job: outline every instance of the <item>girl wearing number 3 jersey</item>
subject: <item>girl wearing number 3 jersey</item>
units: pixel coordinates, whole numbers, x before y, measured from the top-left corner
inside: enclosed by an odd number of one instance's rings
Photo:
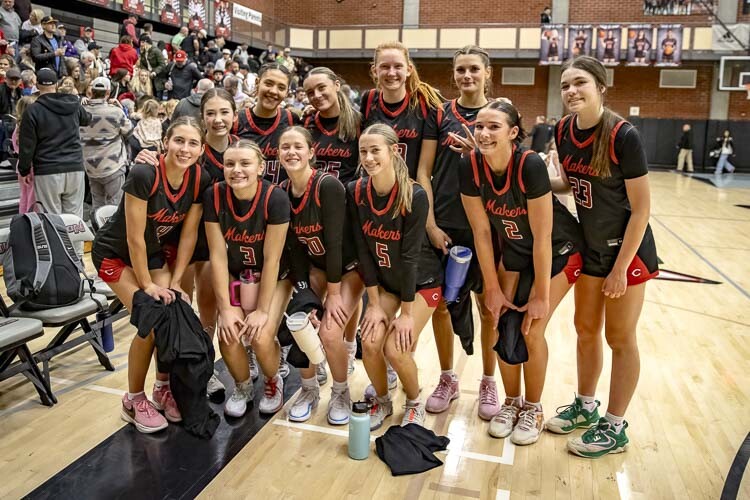
[[[504,101],[492,101],[477,114],[474,135],[478,148],[462,158],[461,185],[461,198],[474,235],[474,240],[483,277],[485,305],[496,319],[504,314],[514,314],[507,311],[508,302],[529,302],[515,304],[526,312],[520,327],[528,352],[528,359],[525,363],[512,365],[498,359],[506,398],[497,415],[492,418],[489,428],[491,436],[502,438],[509,436],[512,442],[519,445],[528,445],[537,441],[544,425],[541,397],[544,384],[548,357],[547,343],[544,337],[546,326],[556,308],[577,278],[580,270],[580,229],[575,219],[552,194],[545,164],[537,154],[519,145],[525,134],[521,126],[519,113],[513,105]],[[502,238],[503,255],[499,266],[493,257],[490,224]],[[501,320],[499,328],[507,328],[502,339],[512,338],[511,323],[507,317]],[[525,401],[521,391],[521,373],[524,377]]]
[[[645,282],[659,273],[654,239],[649,226],[650,196],[646,155],[636,129],[603,105],[606,82],[606,69],[594,58],[583,56],[568,61],[562,66],[561,85],[562,101],[571,113],[557,124],[555,138],[562,168],[561,189],[570,188],[574,196],[587,247],[583,257],[583,270],[575,288],[575,323],[577,334],[578,391],[573,403],[560,409],[558,415],[547,422],[547,429],[559,433],[568,433],[577,428],[589,428],[582,436],[571,439],[567,444],[570,451],[583,457],[595,457],[624,451],[628,441],[624,416],[638,381],[640,365],[636,334],[636,328],[644,300]],[[599,418],[595,393],[602,363],[601,327],[612,350],[612,370],[608,409],[604,418]]]
[[[369,301],[361,324],[364,365],[376,394],[370,414],[371,429],[378,429],[393,411],[386,374],[386,359],[391,363],[402,382],[407,397],[402,425],[413,423],[423,426],[425,414],[424,404],[418,400],[420,390],[416,365],[411,355],[412,347],[416,344],[419,334],[431,316],[441,297],[442,270],[437,256],[427,240],[425,227],[428,207],[427,196],[421,187],[409,179],[407,166],[398,153],[398,138],[392,128],[382,123],[367,128],[359,139],[360,160],[368,176],[350,183],[347,187],[349,209],[359,256],[360,270],[363,275]]]

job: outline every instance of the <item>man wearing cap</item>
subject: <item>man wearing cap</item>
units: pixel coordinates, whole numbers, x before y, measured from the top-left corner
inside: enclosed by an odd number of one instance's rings
[[[168,73],[171,83],[171,87],[169,95],[169,99],[182,99],[189,96],[196,82],[201,79],[201,74],[195,63],[188,63],[188,55],[183,51],[178,51],[174,57],[174,61],[170,66]]]
[[[57,73],[50,68],[42,68],[37,71],[37,86],[40,94],[36,101],[26,109],[19,131],[19,153],[18,172],[23,177],[22,182],[28,182],[27,177],[33,165],[34,171],[34,190],[36,198],[48,213],[71,213],[83,217],[84,179],[83,158],[79,127],[90,124],[91,116],[81,105],[77,95],[57,93]]]
[[[289,70],[293,76],[296,70],[295,63],[293,59],[290,54],[291,50],[289,47],[286,47],[283,52],[276,58],[276,62],[284,66]]]
[[[227,66],[231,61],[231,51],[226,48],[222,50],[222,58],[216,61],[215,66],[215,70],[220,70],[224,72],[227,70]]]
[[[18,41],[20,29],[23,21],[14,9],[14,0],[2,0],[0,7],[0,27],[8,41]]]
[[[83,36],[74,42],[74,47],[79,54],[81,54],[88,49],[89,44],[93,41],[93,31],[91,27],[85,27],[84,29]]]
[[[166,65],[161,51],[153,45],[151,37],[143,33],[139,38],[140,46],[140,56],[138,60],[138,67],[148,70],[150,75],[155,96],[160,100],[164,90],[164,84],[166,80]]]
[[[69,57],[74,58],[79,57],[79,52],[75,48],[73,44],[67,39],[66,32],[67,34],[65,25],[60,23],[61,24],[57,24],[57,33],[60,37],[64,48],[65,48],[65,57]]]
[[[100,50],[103,47],[96,42],[92,40],[87,47],[89,52],[94,55],[94,64],[97,70],[97,76],[106,76],[109,70],[108,66],[109,60],[105,61],[102,60]]]
[[[0,84],[0,115],[10,114],[15,116],[16,103],[23,95],[21,87],[21,74],[19,70],[15,68],[12,68],[6,71],[4,83]]]
[[[126,116],[119,102],[115,99],[108,99],[112,84],[107,77],[98,77],[92,83],[92,97],[83,107],[93,116],[89,125],[80,127],[80,132],[84,158],[83,166],[89,179],[93,211],[106,204],[116,205],[120,202],[128,157],[126,140],[133,127],[132,123]]]
[[[33,38],[31,42],[31,56],[34,62],[37,71],[42,68],[50,68],[57,74],[58,80],[67,74],[64,62],[65,49],[61,38],[56,34],[57,24],[57,20],[50,16],[44,16],[41,21],[43,33]]]

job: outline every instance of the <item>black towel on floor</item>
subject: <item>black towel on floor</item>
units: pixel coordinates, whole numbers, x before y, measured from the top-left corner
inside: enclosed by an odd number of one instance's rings
[[[450,440],[444,436],[438,436],[432,431],[416,424],[409,424],[403,427],[399,426],[392,426],[380,437],[375,440],[377,453],[380,459],[390,467],[393,476],[421,473],[440,466],[444,463],[434,456],[435,451],[446,450]]]

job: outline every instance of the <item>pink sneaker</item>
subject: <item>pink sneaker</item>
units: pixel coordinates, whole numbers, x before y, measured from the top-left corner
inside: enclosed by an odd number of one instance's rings
[[[479,390],[479,401],[478,414],[480,418],[486,421],[490,420],[499,413],[500,409],[496,384],[494,380],[490,380],[482,379]]]
[[[178,423],[182,421],[182,417],[168,385],[158,388],[155,384],[152,395],[154,407],[159,410],[163,411],[166,418],[169,422]]]
[[[438,385],[426,402],[426,410],[431,413],[440,413],[445,411],[449,408],[450,402],[458,398],[460,394],[458,378],[454,375],[446,374],[441,374]]]
[[[165,429],[168,425],[167,421],[156,409],[143,393],[137,396],[133,400],[129,400],[127,393],[122,397],[121,418],[125,421],[134,424],[139,432],[146,433],[153,433]]]

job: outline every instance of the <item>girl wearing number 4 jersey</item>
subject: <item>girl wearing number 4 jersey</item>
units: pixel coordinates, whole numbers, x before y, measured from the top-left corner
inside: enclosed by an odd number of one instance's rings
[[[645,282],[659,273],[654,239],[649,226],[650,196],[646,155],[636,129],[602,104],[607,81],[605,67],[594,58],[582,56],[565,62],[562,67],[561,84],[562,101],[571,113],[557,124],[555,137],[563,174],[557,189],[572,189],[587,248],[583,257],[583,270],[575,288],[575,322],[577,333],[578,391],[573,403],[560,409],[558,415],[547,422],[546,427],[552,432],[569,433],[578,428],[589,428],[584,434],[568,441],[568,449],[579,456],[594,457],[625,451],[627,443],[625,413],[638,381],[640,365],[636,334],[636,328],[644,300]],[[601,326],[612,352],[612,371],[608,410],[604,418],[599,418],[595,393],[602,366]]]
[[[407,397],[402,425],[413,423],[423,426],[425,415],[424,404],[418,400],[420,390],[416,365],[410,353],[419,335],[441,298],[442,269],[438,258],[426,239],[425,228],[428,206],[426,194],[420,186],[409,179],[406,164],[398,153],[398,138],[392,128],[384,124],[377,124],[367,128],[360,137],[359,146],[360,159],[368,176],[350,183],[347,187],[349,209],[359,256],[360,270],[364,278],[369,301],[361,324],[364,365],[376,393],[370,415],[371,429],[378,429],[393,411],[386,373],[386,359],[390,362],[402,382]]]
[[[496,319],[507,312],[510,302],[529,299],[520,310],[526,312],[520,327],[528,352],[528,360],[522,364],[511,365],[499,358],[500,370],[506,394],[505,402],[490,423],[489,431],[492,436],[502,438],[509,435],[512,442],[519,445],[528,445],[537,441],[544,425],[541,397],[545,379],[548,356],[547,344],[544,335],[547,324],[558,305],[578,277],[581,265],[580,244],[582,239],[577,221],[553,195],[545,164],[537,154],[519,145],[525,136],[517,109],[506,101],[493,101],[478,113],[473,137],[479,147],[462,159],[461,184],[461,198],[472,228],[485,288],[484,299],[487,307]],[[493,258],[490,224],[502,238],[503,253],[499,267]],[[526,275],[534,276],[530,291],[520,289]],[[521,395],[521,376],[523,372],[526,399]],[[510,328],[510,321],[502,322],[499,328]],[[512,332],[507,331],[504,335],[511,338]]]
[[[316,159],[313,153],[313,139],[306,129],[296,126],[286,130],[280,137],[279,157],[288,177],[281,187],[288,192],[291,203],[290,231],[301,245],[289,245],[293,252],[301,249],[300,255],[292,258],[309,269],[311,287],[324,301],[325,313],[319,331],[333,379],[331,398],[328,405],[327,420],[332,425],[348,424],[351,405],[351,400],[347,380],[347,353],[342,332],[361,302],[364,286],[356,268],[357,264],[356,249],[351,245],[344,245],[344,241],[351,241],[351,230],[346,220],[346,198],[344,186],[330,174],[311,168]],[[308,421],[319,400],[319,388],[314,366],[300,369],[302,389],[289,411],[289,419],[298,422]]]

